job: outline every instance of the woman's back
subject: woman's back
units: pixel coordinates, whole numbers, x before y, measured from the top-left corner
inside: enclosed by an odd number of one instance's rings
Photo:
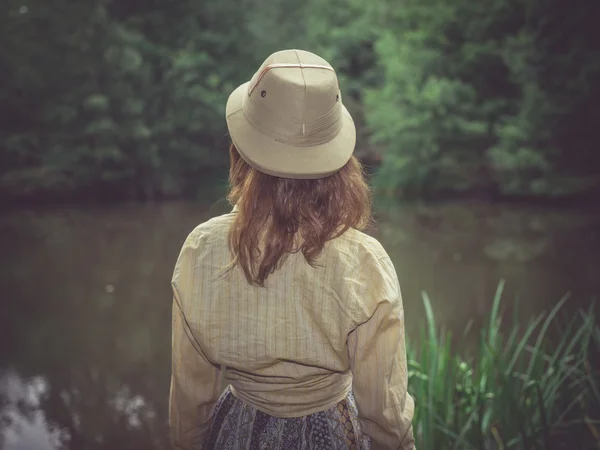
[[[175,271],[173,283],[179,295],[182,307],[195,339],[211,362],[227,368],[227,380],[240,398],[249,400],[266,412],[283,417],[301,416],[330,407],[346,396],[351,388],[350,360],[347,345],[349,333],[370,318],[380,302],[399,295],[387,254],[375,239],[357,230],[350,229],[340,237],[327,242],[314,268],[307,263],[300,252],[290,254],[279,269],[269,276],[264,287],[249,285],[242,270],[238,268],[225,273],[221,270],[231,261],[227,245],[229,232],[236,211],[199,225],[187,239]]]
[[[411,424],[414,404],[407,392],[407,374],[403,306],[396,272],[384,248],[373,238],[361,232],[371,223],[370,192],[359,162],[352,154],[355,143],[355,125],[343,104],[335,71],[325,60],[309,52],[287,50],[270,55],[253,78],[233,91],[227,104],[227,124],[232,138],[229,199],[235,210],[198,226],[185,240],[172,277],[174,295],[170,421],[174,448],[295,450],[344,450],[368,448],[369,438],[373,449],[414,449]],[[222,392],[222,376],[229,386]]]

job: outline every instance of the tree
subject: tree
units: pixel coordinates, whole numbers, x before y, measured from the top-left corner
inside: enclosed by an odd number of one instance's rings
[[[562,23],[557,19],[564,13],[558,5],[534,0],[469,2],[462,0],[450,2],[405,0],[400,8],[394,8],[391,3],[382,3],[379,19],[383,28],[376,46],[378,57],[385,74],[385,82],[381,89],[370,89],[366,95],[367,123],[374,133],[374,139],[386,147],[386,160],[379,177],[380,185],[389,190],[422,194],[443,191],[483,190],[522,195],[556,195],[578,192],[586,183],[571,183],[565,176],[582,174],[582,170],[565,170],[564,161],[585,159],[588,164],[587,172],[598,177],[599,159],[582,146],[573,153],[563,136],[574,136],[583,131],[579,121],[586,114],[580,105],[589,103],[589,93],[600,98],[592,80],[599,76],[597,58],[584,64],[582,72],[577,72],[558,62],[576,55],[597,55],[591,35],[595,7],[590,3],[582,4],[579,12]],[[559,57],[555,47],[558,37],[569,32],[576,34],[573,46],[562,48],[566,53]],[[557,86],[572,86],[566,96]],[[598,107],[593,107],[592,116],[598,117]]]

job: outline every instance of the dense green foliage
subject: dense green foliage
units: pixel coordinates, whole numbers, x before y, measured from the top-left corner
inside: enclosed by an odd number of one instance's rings
[[[419,190],[489,189],[511,194],[558,195],[578,191],[597,183],[600,172],[599,158],[594,143],[598,141],[592,125],[600,119],[600,49],[594,36],[594,19],[600,12],[596,3],[576,1],[566,10],[559,3],[533,0],[489,0],[478,2],[463,0],[405,0],[403,8],[386,7],[379,15],[384,26],[375,46],[385,74],[385,81],[381,88],[369,90],[366,102],[371,126],[377,140],[384,143],[390,154],[382,175],[386,185]]]
[[[224,162],[224,97],[234,86],[238,71],[247,72],[240,46],[248,37],[236,29],[243,19],[237,9],[218,2],[125,2],[83,1],[74,6],[69,2],[56,0],[51,2],[31,0],[26,7],[16,1],[6,22],[0,61],[6,70],[2,90],[2,137],[0,159],[2,189],[17,194],[40,190],[67,193],[73,191],[114,189],[128,196],[184,193],[190,184],[194,187],[204,172]]]
[[[600,443],[600,392],[599,387],[600,369],[597,365],[600,348],[600,331],[592,311],[575,316],[564,328],[558,328],[559,336],[551,339],[560,323],[559,313],[566,300],[561,300],[548,315],[537,316],[523,331],[514,325],[507,336],[503,334],[502,319],[500,311],[503,282],[498,288],[487,327],[481,330],[478,345],[470,358],[464,347],[456,352],[449,333],[438,334],[429,299],[423,294],[428,323],[422,329],[420,341],[409,347],[409,390],[418,401],[414,421],[417,445],[421,450],[446,449],[595,449]]]
[[[269,52],[296,46],[321,53],[338,68],[347,103],[359,126],[358,155],[384,161],[376,181],[385,192],[418,195],[446,192],[488,192],[509,195],[557,196],[587,192],[600,184],[600,158],[594,126],[600,119],[600,51],[595,34],[595,22],[600,13],[599,3],[577,0],[566,9],[560,2],[533,0],[461,0],[343,1],[338,0],[146,1],[81,0],[74,4],[65,0],[8,0],[0,19],[0,193],[11,198],[41,194],[58,196],[104,194],[136,199],[196,193],[214,168],[226,165],[227,136],[223,112],[228,93],[248,77]]]

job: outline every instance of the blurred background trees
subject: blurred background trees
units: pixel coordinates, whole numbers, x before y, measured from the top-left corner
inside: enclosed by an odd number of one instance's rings
[[[398,0],[308,0],[132,1],[86,0],[8,0],[0,19],[0,194],[4,199],[94,197],[141,199],[195,195],[227,165],[227,132],[223,113],[228,94],[240,83],[248,79],[267,55],[282,48],[302,48],[321,54],[338,69],[345,101],[360,127],[357,154],[369,163],[381,163],[374,181],[381,192],[394,196],[437,196],[451,194],[518,196],[550,198],[597,193],[600,185],[600,156],[595,126],[600,123],[600,40],[595,29],[600,3],[584,1],[498,0]]]

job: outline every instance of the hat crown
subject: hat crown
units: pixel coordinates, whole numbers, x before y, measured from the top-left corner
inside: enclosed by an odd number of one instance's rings
[[[342,116],[341,96],[337,75],[329,63],[317,55],[303,50],[284,50],[273,54],[266,59],[249,82],[247,94],[243,100],[242,109],[248,121],[260,132],[279,141],[298,146],[309,146],[322,144],[334,138],[342,126]]]

